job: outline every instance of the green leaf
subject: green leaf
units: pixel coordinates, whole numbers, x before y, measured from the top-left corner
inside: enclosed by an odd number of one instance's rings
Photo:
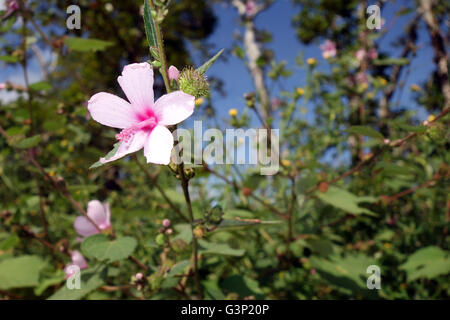
[[[36,296],[40,296],[46,289],[52,286],[57,285],[61,283],[65,280],[65,274],[63,270],[58,270],[57,273],[52,276],[41,281],[38,286],[34,288],[34,292]]]
[[[181,261],[172,267],[168,273],[167,272],[166,277],[172,277],[176,275],[183,274],[184,274],[187,267],[189,266],[190,262],[189,260],[185,260]]]
[[[221,221],[221,222],[218,226],[218,228],[242,227],[250,226],[265,225],[270,225],[279,224],[283,222],[281,221],[263,221],[255,219],[251,220],[252,219],[244,220],[229,219],[225,219]]]
[[[67,47],[72,50],[82,52],[91,52],[102,51],[108,48],[109,47],[114,45],[114,43],[113,42],[96,39],[91,39],[75,37],[69,37],[71,38],[66,38],[64,42]]]
[[[17,56],[7,55],[5,56],[0,56],[0,60],[5,62],[8,63],[16,63],[20,60],[19,59]]]
[[[235,53],[237,57],[243,60],[245,57],[245,56],[244,52],[242,48],[238,46],[237,45],[234,49],[234,53]]]
[[[112,150],[108,152],[104,158],[107,160],[114,156],[116,153],[121,143],[122,142],[119,142],[115,143]],[[90,166],[89,169],[92,169],[97,168],[101,166],[105,165],[105,163],[100,162],[100,160]]]
[[[326,193],[318,192],[316,194],[318,198],[324,202],[329,204],[335,207],[343,210],[349,213],[357,215],[360,214],[365,214],[375,216],[377,214],[365,208],[358,206],[362,202],[366,202],[373,203],[378,199],[374,197],[359,197],[343,189],[334,186],[330,186]]]
[[[357,293],[367,295],[378,294],[373,290],[367,290],[367,279],[369,275],[366,273],[367,269],[370,265],[377,265],[376,260],[363,254],[353,254],[342,257],[336,254],[326,259],[312,256],[310,260],[311,266],[315,268],[323,278],[339,290],[348,294]]]
[[[400,124],[396,123],[395,126],[401,129],[409,132],[420,133],[425,133],[428,128],[428,127],[423,125],[415,126],[404,124]]]
[[[204,254],[215,254],[224,255],[237,256],[241,256],[245,253],[245,249],[234,249],[225,244],[208,242],[204,240],[199,240],[200,252]]]
[[[373,168],[375,169],[379,169],[381,168],[384,172],[385,173],[391,175],[409,175],[414,174],[414,169],[406,166],[401,166],[393,163],[385,162],[380,162]]]
[[[144,16],[143,14],[144,21],[145,31],[148,43],[150,48],[154,47],[158,47],[158,43],[157,40],[155,27],[153,18],[151,14],[150,8],[148,2],[148,0],[144,0]]]
[[[219,300],[224,300],[227,298],[226,297],[215,280],[206,280],[201,282],[203,288],[204,288],[206,299]]]
[[[190,243],[192,240],[192,235],[191,226],[188,224],[178,224],[174,226],[174,227],[178,234],[175,238],[174,236],[174,240],[176,240],[180,239],[187,243]]]
[[[392,241],[393,237],[395,236],[395,232],[391,230],[387,229],[385,229],[381,231],[375,236],[375,240],[380,241]]]
[[[450,261],[449,252],[443,250],[438,247],[434,246],[430,246],[425,248],[420,249],[410,256],[405,263],[400,266],[400,269],[405,270],[407,274],[408,281],[413,281],[419,278],[423,278],[432,279],[438,276],[448,274],[450,271]]]
[[[249,296],[254,295],[257,300],[263,298],[263,292],[259,285],[257,281],[246,276],[240,275],[235,274],[228,277],[224,280],[221,286],[224,290],[226,290],[230,292],[234,292],[239,294],[240,298],[243,298]]]
[[[29,89],[33,91],[48,91],[52,89],[52,85],[49,83],[45,81],[42,81],[34,83],[29,86]]]
[[[406,65],[410,63],[409,59],[405,58],[388,58],[386,59],[377,59],[373,61],[373,64],[377,66],[381,66],[398,65]]]
[[[40,135],[36,135],[28,138],[26,138],[18,142],[15,146],[17,148],[22,149],[26,149],[34,147],[39,144],[39,143],[42,139]]]
[[[81,249],[86,256],[102,261],[112,262],[128,258],[132,253],[136,247],[137,243],[135,239],[130,237],[124,237],[118,238],[112,241],[109,240],[108,237],[102,234],[98,234],[89,237],[84,240],[81,246]]]
[[[33,287],[39,285],[39,274],[46,264],[40,257],[36,256],[25,255],[25,256],[10,258],[0,262],[0,289],[7,290],[13,288]]]
[[[228,218],[232,219],[236,217],[240,218],[249,219],[254,218],[254,213],[248,210],[240,209],[230,209],[232,210],[227,210],[223,216],[223,218]]]
[[[333,244],[329,239],[321,238],[316,238],[312,237],[305,240],[306,244],[309,247],[313,253],[315,253],[320,256],[327,257],[331,256],[332,255],[334,251]]]
[[[18,127],[10,127],[10,128],[6,130],[7,135],[10,136],[23,135],[27,132],[29,128],[26,126],[22,126]]]
[[[377,139],[384,139],[384,137],[382,134],[375,130],[369,127],[365,126],[353,126],[346,130],[346,131],[351,134],[359,134],[365,136],[371,137]]]
[[[101,271],[81,270],[81,284],[80,289],[70,289],[65,285],[47,299],[50,300],[78,300],[82,298],[93,291],[97,289],[105,283],[103,279],[104,275],[104,269],[99,270]]]
[[[196,70],[198,73],[203,74],[209,69],[212,65],[219,57],[222,53],[223,53],[224,49],[221,49],[216,55],[209,59],[209,60]]]
[[[6,251],[10,249],[15,247],[16,245],[20,243],[20,238],[16,235],[18,234],[13,233],[7,238],[1,241],[0,242],[0,251]]]

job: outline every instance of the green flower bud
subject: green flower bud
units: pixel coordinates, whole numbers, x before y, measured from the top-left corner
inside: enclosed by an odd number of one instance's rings
[[[161,62],[156,60],[155,61],[151,61],[153,62],[151,63],[153,67],[160,68],[161,66]]]
[[[447,133],[445,127],[442,123],[438,122],[436,123],[435,123],[428,129],[426,133],[429,138],[433,141],[438,143],[442,143],[442,144],[446,142],[446,135]]]
[[[195,97],[203,97],[201,96],[207,97],[209,94],[209,86],[204,75],[198,72],[194,69],[192,67],[188,67],[183,70],[180,75],[179,80],[178,78],[180,88],[182,91]]]
[[[155,239],[155,242],[159,245],[164,245],[165,243],[165,239],[163,234],[158,234]]]
[[[178,253],[183,251],[183,250],[187,249],[188,245],[184,240],[180,239],[175,239],[177,240],[173,240],[171,243],[173,250]]]

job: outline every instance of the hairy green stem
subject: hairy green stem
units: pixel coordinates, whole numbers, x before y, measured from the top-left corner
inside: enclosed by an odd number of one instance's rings
[[[189,182],[184,173],[184,165],[183,163],[179,165],[179,174],[181,178],[181,182],[184,195],[187,204],[190,220],[191,229],[192,235],[193,246],[192,247],[192,252],[194,264],[193,268],[194,270],[194,279],[200,299],[203,299],[203,293],[202,288],[200,282],[198,271],[198,243],[194,233],[194,217],[190,198],[189,189]]]
[[[158,22],[154,20],[155,32],[156,30],[156,35],[158,46],[158,51],[160,58],[161,66],[159,69],[161,74],[163,78],[167,93],[171,93],[170,81],[169,83],[167,61],[165,53],[163,39],[161,30]],[[156,11],[157,10],[152,0],[149,1],[150,7],[151,9]]]
[[[182,162],[178,167],[178,173],[181,179],[181,183],[184,195],[188,210],[191,229],[192,234],[193,238],[192,252],[194,264],[193,268],[194,270],[194,279],[200,299],[203,299],[203,293],[202,288],[200,282],[198,271],[198,243],[196,238],[194,234],[194,217],[190,198],[189,189],[189,181],[184,172],[184,165]],[[155,28],[158,47],[158,51],[160,58],[161,65],[160,72],[164,80],[165,85],[167,93],[171,92],[170,82],[169,82],[167,70],[167,62],[164,48],[163,39],[162,33],[159,25],[157,21],[154,21]],[[149,3],[151,9],[155,11],[157,10],[152,0],[150,0]]]

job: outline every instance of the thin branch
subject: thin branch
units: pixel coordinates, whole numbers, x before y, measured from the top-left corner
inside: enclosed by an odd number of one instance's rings
[[[152,175],[142,163],[138,160],[137,156],[134,156],[135,160],[138,165],[152,183],[154,187],[158,190],[161,195],[168,204],[175,212],[180,218],[186,222],[189,222],[189,220],[181,211],[170,199],[165,192],[158,183],[157,180],[157,175]]]
[[[391,196],[382,196],[382,201],[388,204],[406,195],[413,193],[419,189],[428,187],[436,185],[436,181],[445,177],[437,173],[435,174],[434,174],[432,178],[425,182],[421,184],[408,189],[398,193]]]
[[[288,215],[282,212],[253,193],[252,192],[249,196],[267,208],[271,211],[279,216],[285,220],[289,219]],[[235,189],[240,190],[243,188],[234,181],[229,179],[218,172],[210,168],[207,164],[203,162],[203,168],[208,172],[216,176],[228,184],[234,187]]]
[[[181,183],[189,214],[192,234],[193,250],[193,254],[192,252],[194,262],[193,266],[194,276],[194,280],[201,300],[203,298],[203,291],[200,282],[198,271],[198,244],[197,239],[194,232],[194,217],[190,198],[189,189],[189,181],[185,174],[184,169],[184,165],[182,162],[178,167],[178,172],[181,178]]]
[[[418,135],[418,133],[410,133],[404,138],[393,141],[387,146],[383,146],[380,150],[351,169],[337,177],[329,181],[321,182],[330,185],[335,183],[340,180],[357,172],[375,160],[376,158],[387,150],[391,148],[402,146],[403,144],[412,139]],[[426,126],[431,127],[435,122],[449,113],[450,113],[450,108],[443,110],[443,111],[431,121],[425,124]],[[306,194],[310,194],[318,190],[319,185],[316,186],[307,191]]]

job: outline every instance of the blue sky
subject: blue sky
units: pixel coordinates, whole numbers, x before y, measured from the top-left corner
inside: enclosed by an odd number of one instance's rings
[[[319,60],[319,68],[326,71],[330,66],[321,56],[319,46],[321,41],[307,46],[300,43],[296,37],[292,22],[293,14],[300,10],[299,6],[293,6],[291,0],[276,0],[270,9],[260,14],[256,21],[257,27],[266,29],[273,34],[273,42],[267,45],[275,51],[276,61],[286,60],[288,68],[294,71],[293,76],[283,82],[284,89],[288,90],[305,85],[305,71],[296,65],[295,59],[301,51],[305,58],[314,57]],[[230,108],[242,109],[244,105],[243,94],[253,90],[252,81],[243,63],[234,56],[230,55],[226,61],[219,61],[208,71],[209,75],[223,79],[227,95],[223,97],[216,93],[213,94],[214,103],[218,110],[221,118],[227,117],[227,113]],[[434,68],[432,61],[433,52],[429,42],[429,38],[425,28],[420,28],[418,44],[420,48],[418,55],[412,62],[410,66],[410,74],[406,82],[401,99],[401,105],[411,107],[415,105],[408,87],[413,83],[422,83]],[[233,42],[233,34],[242,30],[238,23],[237,13],[234,7],[218,4],[214,6],[215,12],[218,17],[218,25],[208,42],[214,45],[216,49],[225,48],[229,49]],[[386,22],[385,26],[389,31],[379,44],[380,50],[397,56],[399,50],[391,46],[403,31],[406,22],[410,20],[413,13],[395,19],[394,13],[404,5],[408,6],[410,1],[397,1],[393,3],[388,2],[381,13]],[[5,67],[1,64],[0,82],[8,80],[14,83],[23,83],[23,75],[19,68]],[[30,66],[30,76],[31,82],[40,81],[40,70],[35,60]],[[14,98],[15,94],[11,92],[7,93],[3,89],[0,93],[0,100],[8,100]],[[202,62],[194,50],[194,56],[198,65]],[[418,113],[419,118],[426,117],[422,111]],[[312,119],[312,113],[308,112],[307,119]],[[315,106],[309,105],[308,108],[311,112]],[[50,58],[49,51],[44,56]]]
[[[323,40],[306,46],[300,43],[295,34],[295,30],[292,26],[292,16],[300,10],[299,6],[294,6],[290,0],[276,0],[270,9],[262,13],[257,17],[256,24],[258,28],[263,28],[273,33],[273,42],[267,45],[275,52],[276,61],[286,60],[288,68],[294,71],[293,75],[282,83],[285,90],[290,90],[294,88],[304,86],[306,82],[306,75],[304,70],[296,65],[295,59],[301,51],[305,58],[313,57],[319,60],[319,69],[328,71],[329,65],[322,57],[319,46]],[[214,103],[222,117],[226,117],[230,108],[242,109],[244,106],[243,93],[254,90],[251,79],[243,63],[236,56],[229,56],[227,61],[218,61],[207,74],[224,79],[227,96],[223,97],[217,94],[213,96]],[[409,107],[416,106],[409,89],[410,85],[414,83],[420,84],[427,79],[434,66],[432,60],[433,54],[426,28],[420,28],[418,44],[421,49],[410,65],[410,74],[405,83],[400,105]],[[403,32],[406,24],[410,20],[414,13],[395,18],[395,13],[403,6],[411,5],[409,1],[401,1],[397,0],[393,3],[388,2],[380,14],[386,22],[384,27],[390,29],[379,43],[379,51],[383,51],[398,57],[400,49],[391,47]],[[215,11],[219,19],[217,28],[208,41],[218,49],[223,48],[230,48],[233,42],[233,33],[244,30],[239,26],[236,9],[230,6],[216,5]],[[417,117],[422,118],[426,116],[420,109]],[[202,61],[197,57],[196,62],[201,65]],[[315,107],[310,105],[309,112]],[[311,119],[311,112],[306,118]],[[396,95],[394,101],[398,100]]]

